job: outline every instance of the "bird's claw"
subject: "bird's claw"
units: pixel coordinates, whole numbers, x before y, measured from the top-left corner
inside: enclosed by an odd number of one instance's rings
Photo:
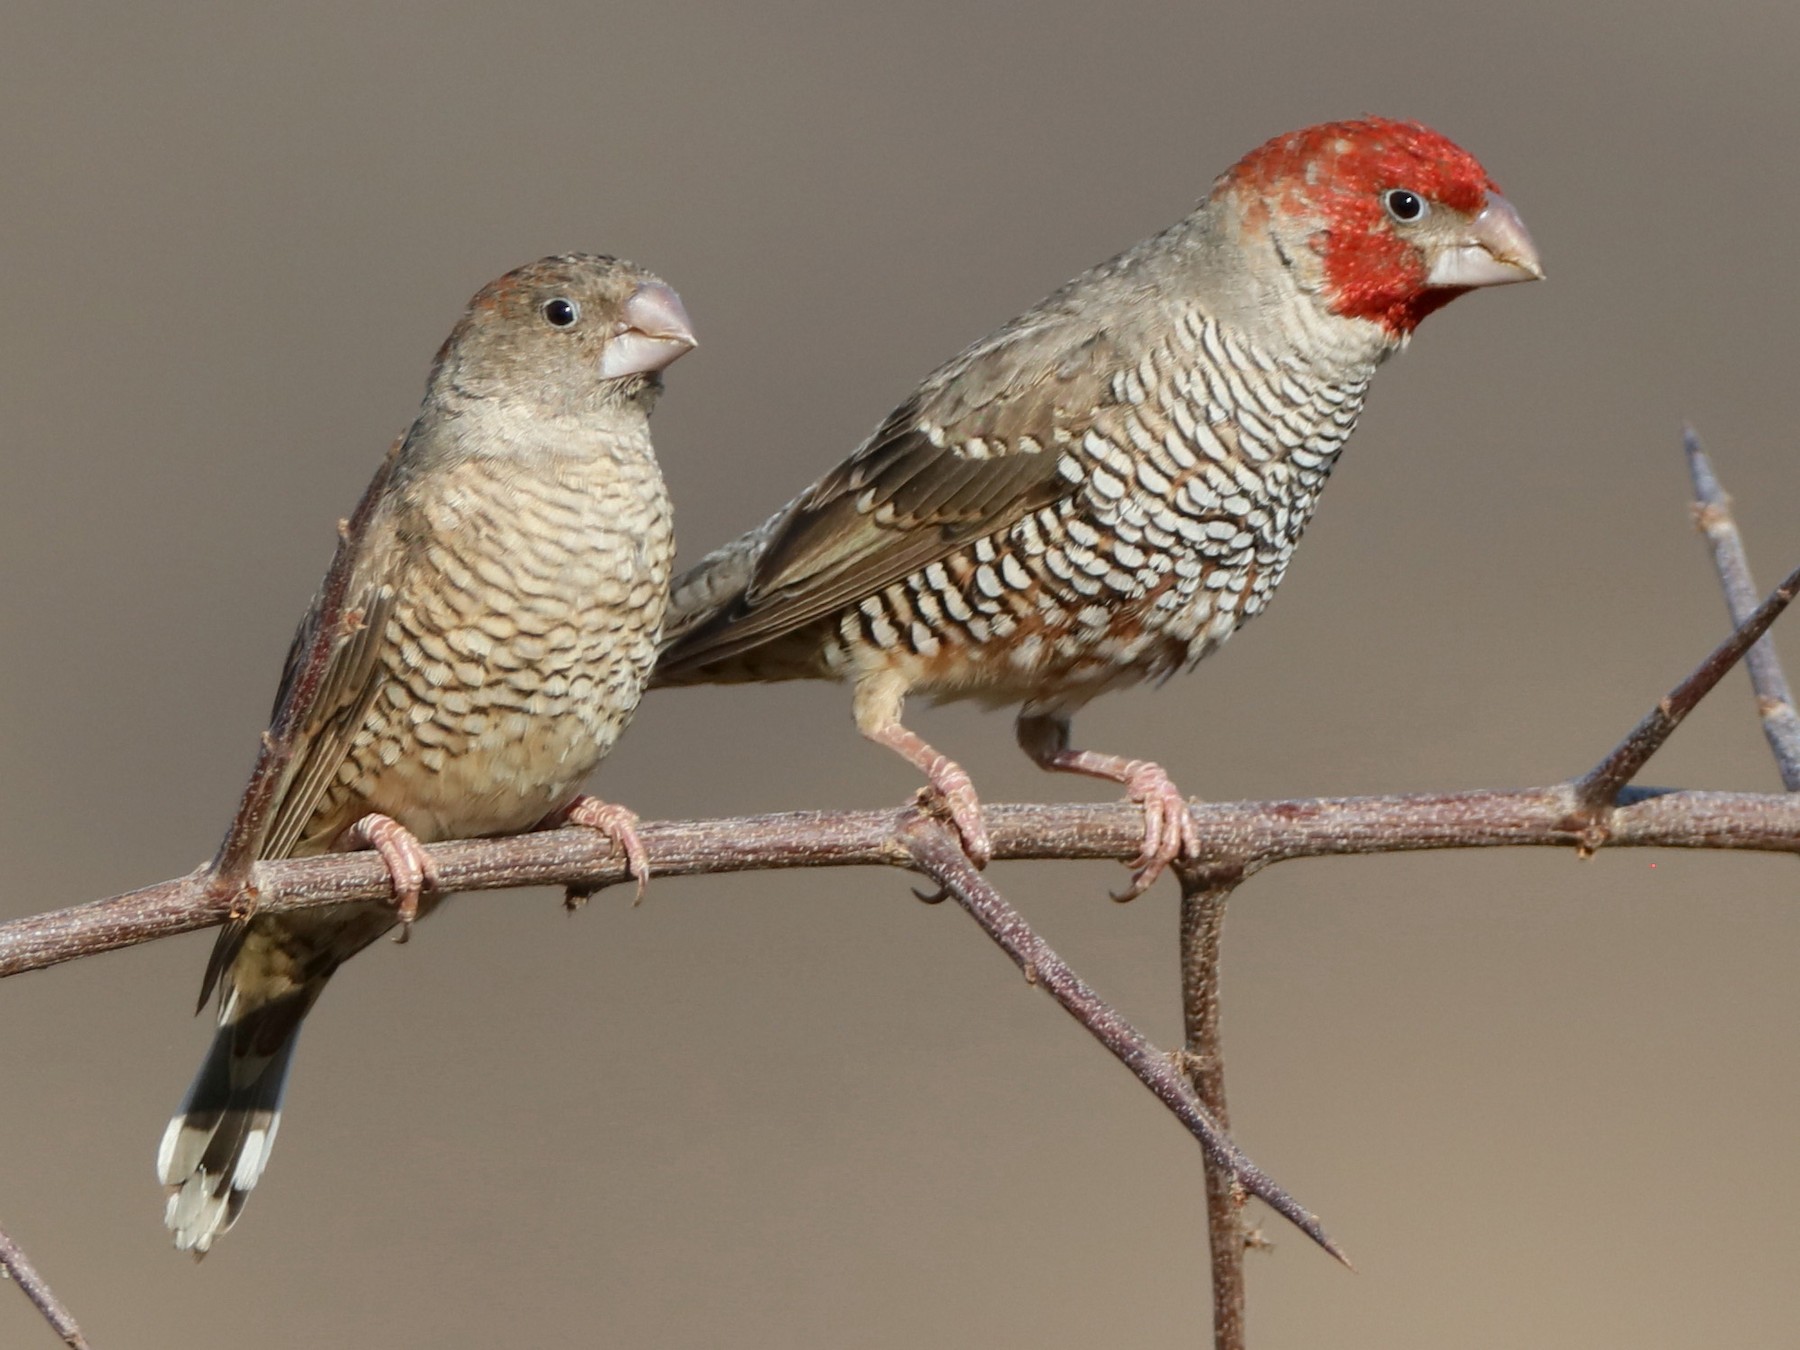
[[[624,858],[627,875],[636,880],[634,904],[642,902],[651,870],[647,850],[637,831],[639,817],[626,807],[584,794],[576,798],[555,818],[558,824],[571,824],[595,829],[612,840],[616,850]],[[564,902],[572,910],[588,897],[572,888]]]
[[[959,835],[964,852],[978,870],[986,867],[992,856],[992,848],[979,800],[969,776],[960,766],[946,759],[942,759],[930,772],[930,786],[921,793],[922,804],[936,807],[947,816]]]
[[[1139,854],[1130,862],[1134,874],[1126,890],[1111,897],[1122,904],[1143,895],[1175,860],[1199,856],[1198,837],[1187,801],[1162,767],[1151,762],[1133,762],[1124,780],[1129,800],[1143,806],[1146,833]]]
[[[391,817],[371,812],[358,820],[345,832],[344,841],[348,846],[369,848],[378,853],[389,873],[393,890],[393,905],[401,927],[395,942],[409,941],[411,926],[419,916],[422,893],[441,889],[436,866],[416,835]]]

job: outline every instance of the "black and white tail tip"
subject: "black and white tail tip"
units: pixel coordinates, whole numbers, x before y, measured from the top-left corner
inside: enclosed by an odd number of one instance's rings
[[[290,1037],[271,1058],[254,1058],[233,1053],[234,1027],[221,1027],[213,1047],[183,1102],[165,1130],[158,1153],[158,1176],[170,1188],[164,1223],[173,1232],[176,1248],[203,1257],[216,1239],[233,1225],[262,1173],[280,1125],[280,1101],[293,1045]]]

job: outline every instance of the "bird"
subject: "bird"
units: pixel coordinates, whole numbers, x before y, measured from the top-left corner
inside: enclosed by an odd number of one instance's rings
[[[1040,767],[1117,782],[1145,814],[1144,838],[1122,901],[1142,893],[1174,860],[1199,854],[1188,802],[1156,761],[1071,747],[1072,715],[1101,693],[1193,668],[1272,598],[1381,363],[1406,345],[1422,319],[1468,290],[1542,278],[1539,256],[1518,213],[1473,155],[1422,123],[1372,116],[1315,125],[1266,141],[1221,175],[1192,213],[1081,275],[937,368],[848,457],[757,528],[711,553],[677,577],[652,687],[804,679],[848,681],[857,729],[917,767],[978,867],[992,855],[979,800],[967,772],[903,724],[908,694],[1018,707],[1017,741]]]
[[[376,473],[345,533],[338,563],[298,629],[277,696],[272,727],[291,731],[295,751],[278,783],[254,856],[271,860],[361,848],[377,849],[393,879],[394,901],[346,903],[291,913],[244,914],[221,931],[203,982],[200,1007],[218,992],[218,1028],[209,1052],[162,1139],[157,1164],[176,1247],[202,1257],[238,1217],[267,1160],[279,1127],[282,1093],[301,1023],[340,964],[399,924],[403,934],[441,899],[423,843],[579,822],[608,832],[641,883],[648,870],[630,811],[577,793],[631,718],[654,659],[674,555],[672,512],[647,423],[668,365],[696,345],[679,295],[654,274],[613,256],[577,253],[539,259],[479,290],[434,359],[418,416]],[[342,605],[331,604],[332,578],[342,576]]]

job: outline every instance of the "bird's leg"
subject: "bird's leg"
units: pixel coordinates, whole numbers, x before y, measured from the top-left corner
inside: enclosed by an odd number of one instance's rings
[[[1046,770],[1081,774],[1124,785],[1129,799],[1144,808],[1145,832],[1141,853],[1129,864],[1135,871],[1130,886],[1112,898],[1124,902],[1143,894],[1176,858],[1197,856],[1198,840],[1186,799],[1158,763],[1069,748],[1070,719],[1067,714],[1021,713],[1016,726],[1018,742],[1031,759]]]
[[[388,869],[394,890],[394,904],[401,926],[398,942],[408,941],[411,927],[418,917],[422,891],[440,889],[435,866],[417,836],[391,817],[378,813],[370,813],[360,818],[341,833],[333,847],[346,851],[369,847],[377,852]]]
[[[583,793],[541,822],[539,828],[555,828],[568,824],[584,826],[597,830],[613,841],[616,850],[625,860],[627,875],[636,879],[635,903],[641,903],[650,873],[650,866],[647,851],[636,829],[640,818],[628,808]],[[588,897],[571,888],[564,902],[572,910]]]
[[[865,737],[900,754],[927,777],[931,790],[941,801],[961,839],[966,854],[977,868],[985,867],[991,857],[991,845],[973,783],[964,769],[903,726],[900,720],[907,686],[903,678],[893,671],[878,671],[856,682],[853,707],[857,727]]]

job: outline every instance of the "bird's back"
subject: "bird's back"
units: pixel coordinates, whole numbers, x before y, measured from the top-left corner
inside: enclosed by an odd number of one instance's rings
[[[876,665],[900,669],[910,687],[944,696],[971,694],[997,703],[1085,695],[1109,684],[1163,675],[1202,656],[1263,606],[1279,581],[1338,451],[1354,427],[1375,361],[1317,369],[1295,352],[1273,357],[1195,302],[1157,325],[1157,337],[1140,339],[1096,327],[1065,343],[1064,388],[1017,376],[1010,438],[984,435],[968,415],[953,425],[935,418],[928,398],[905,404],[854,458],[768,523],[704,559],[675,582],[669,642],[654,678],[664,684],[854,675]],[[902,564],[824,610],[796,604],[797,623],[766,621],[783,582],[772,556],[835,479],[839,512],[859,512],[863,550]],[[882,521],[879,479],[854,472],[886,434],[935,450],[939,495],[911,508],[913,518]],[[968,495],[1010,493],[996,528],[958,540],[951,505],[957,485]],[[963,357],[935,378],[965,390]],[[1037,462],[1021,473],[996,451],[1017,460],[1020,449]]]

